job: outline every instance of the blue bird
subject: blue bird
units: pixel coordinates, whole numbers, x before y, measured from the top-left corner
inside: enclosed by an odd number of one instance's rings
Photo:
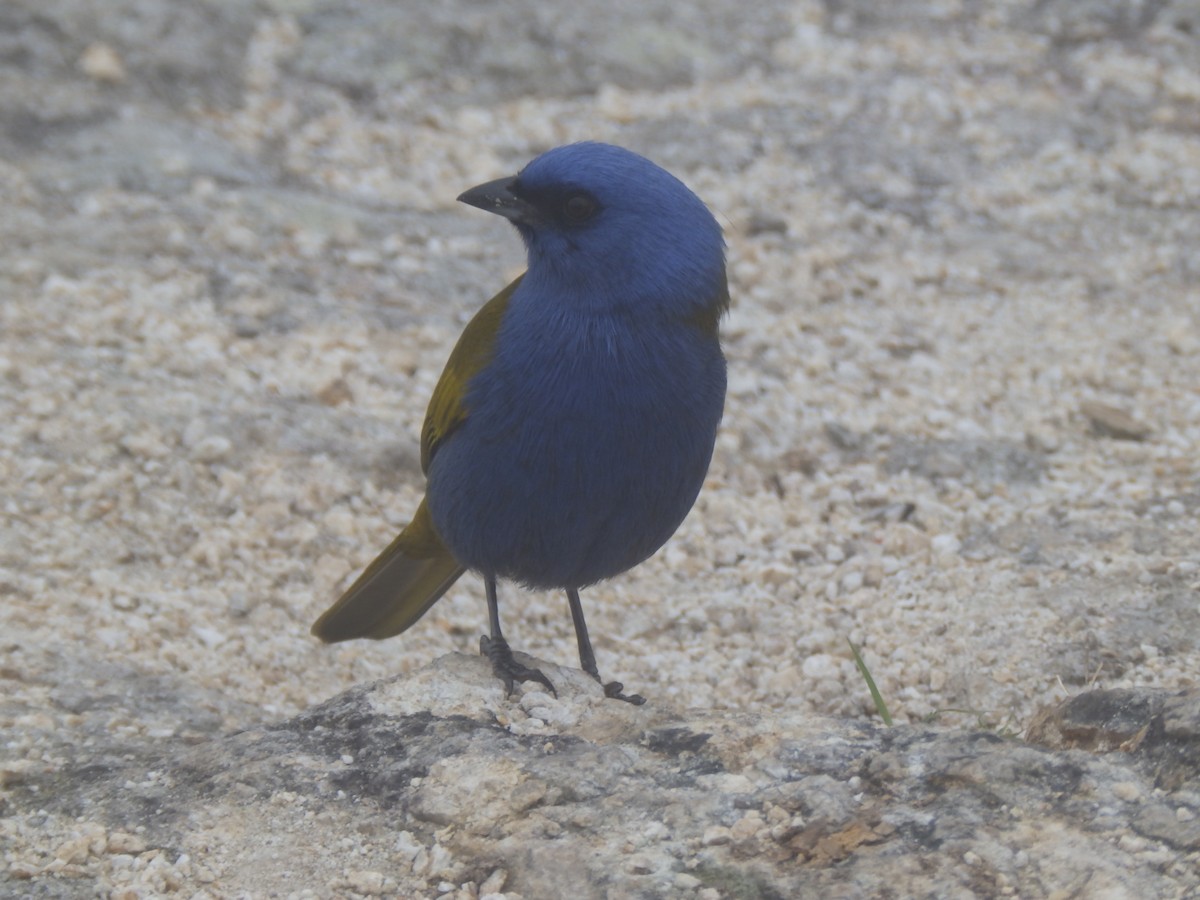
[[[543,673],[516,662],[500,628],[496,582],[503,577],[531,588],[566,590],[583,669],[602,684],[580,603],[580,589],[630,569],[658,551],[690,511],[707,473],[724,404],[727,371],[719,340],[719,321],[729,304],[722,231],[702,201],[677,178],[634,152],[603,143],[585,142],[554,148],[530,162],[517,175],[470,188],[457,199],[510,220],[527,248],[527,270],[480,309],[455,345],[432,397],[421,434],[421,460],[428,487],[412,521],[311,629],[324,642],[396,636],[414,624],[468,568],[483,576],[488,604],[489,632],[479,643],[509,693],[515,681],[535,681],[555,691]],[[645,701],[616,681],[603,686],[607,696],[638,703]]]

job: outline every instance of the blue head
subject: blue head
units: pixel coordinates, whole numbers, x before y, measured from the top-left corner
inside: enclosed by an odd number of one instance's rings
[[[721,228],[702,201],[677,178],[643,157],[617,146],[585,141],[555,148],[534,159],[516,176],[478,186],[458,197],[464,202],[504,216],[514,223],[527,245],[529,269],[527,280],[595,311],[622,312],[633,318],[711,317],[713,327],[728,301]]]

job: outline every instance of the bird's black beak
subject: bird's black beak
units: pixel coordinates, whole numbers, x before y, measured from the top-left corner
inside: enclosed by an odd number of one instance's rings
[[[541,220],[540,212],[534,206],[516,194],[517,177],[507,177],[479,185],[462,193],[457,199],[467,204],[502,216],[516,223],[535,224]]]

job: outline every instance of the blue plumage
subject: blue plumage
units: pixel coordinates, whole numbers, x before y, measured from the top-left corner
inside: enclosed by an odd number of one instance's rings
[[[459,199],[512,220],[527,245],[529,271],[479,312],[456,347],[432,401],[422,438],[428,493],[416,520],[313,629],[327,641],[357,636],[383,637],[409,627],[466,567],[482,573],[487,587],[491,632],[480,644],[504,680],[546,680],[541,673],[516,664],[500,632],[495,587],[498,577],[568,592],[584,669],[599,677],[579,602],[578,589],[629,569],[657,551],[682,522],[700,490],[710,460],[725,398],[725,362],[718,341],[718,321],[728,304],[722,230],[704,204],[674,176],[633,152],[600,143],[580,143],[553,149],[529,163],[517,176],[475,187]],[[609,695],[639,702],[614,683],[605,687]],[[387,593],[388,582],[404,585],[399,597]],[[438,556],[442,545],[453,562]]]
[[[427,495],[435,525],[447,545],[468,568],[540,588],[579,588],[623,572],[650,556],[672,535],[691,507],[705,477],[721,412],[725,385],[723,360],[714,338],[653,322],[621,332],[606,314],[566,312],[538,318],[536,305],[552,301],[535,295],[525,303],[518,288],[498,337],[495,361],[474,379],[465,398],[470,417],[438,453],[430,468]],[[542,326],[528,333],[530,319]],[[509,329],[523,332],[509,340]]]

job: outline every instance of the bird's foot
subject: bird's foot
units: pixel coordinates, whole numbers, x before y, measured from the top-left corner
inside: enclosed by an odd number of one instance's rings
[[[600,682],[603,688],[606,697],[623,701],[636,706],[642,705],[646,702],[645,698],[638,694],[627,695],[622,692],[624,687],[622,683],[615,681],[604,684],[597,674],[596,680]]]
[[[516,661],[506,640],[502,637],[491,637],[484,635],[480,637],[480,653],[491,661],[494,674],[505,684],[506,694],[511,694],[515,682],[537,682],[543,685],[557,698],[557,693],[552,683],[540,670],[524,666]]]

